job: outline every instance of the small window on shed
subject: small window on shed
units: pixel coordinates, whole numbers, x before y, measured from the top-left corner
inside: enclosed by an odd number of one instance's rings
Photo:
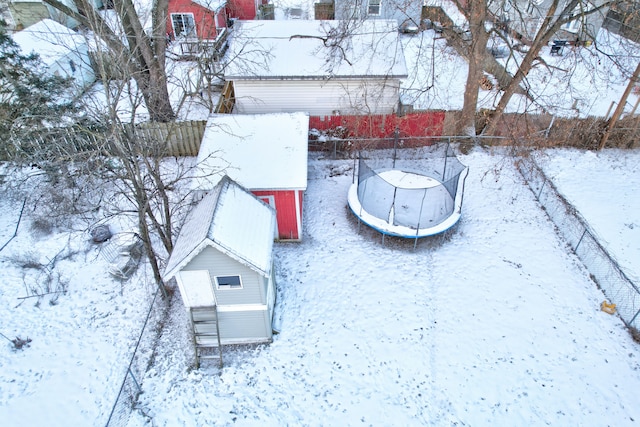
[[[216,286],[217,284],[217,289],[221,290],[230,289],[242,289],[242,284],[240,276],[215,276]]]

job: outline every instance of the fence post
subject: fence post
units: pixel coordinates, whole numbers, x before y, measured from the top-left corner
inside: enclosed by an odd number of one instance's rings
[[[135,376],[132,371],[130,367],[128,368],[128,372],[132,379],[135,385],[138,390],[138,392],[141,392],[142,390],[140,385],[136,379]]]
[[[574,249],[574,252],[577,252],[578,248],[580,245],[584,237],[587,233],[587,229],[585,229],[582,234],[579,240]]]
[[[635,320],[638,316],[639,314],[640,316],[640,309],[639,309],[629,322],[628,325],[632,327],[634,326],[632,326]]]

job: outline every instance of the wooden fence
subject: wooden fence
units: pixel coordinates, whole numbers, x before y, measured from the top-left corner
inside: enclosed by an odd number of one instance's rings
[[[166,143],[167,149],[166,151],[168,156],[197,156],[206,126],[206,121],[202,120],[198,121],[187,121],[163,123],[150,122],[137,125],[136,131],[140,137],[146,140],[161,142]]]

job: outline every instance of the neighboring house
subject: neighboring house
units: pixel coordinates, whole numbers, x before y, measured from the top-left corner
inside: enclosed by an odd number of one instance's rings
[[[215,40],[222,29],[227,27],[227,0],[169,0],[168,12],[167,33],[174,38],[208,40]]]
[[[52,19],[63,24],[69,28],[76,28],[79,24],[77,21],[39,0],[9,0],[8,2],[11,18],[12,30],[18,31],[28,27],[44,19]],[[93,5],[96,10],[104,6],[102,0],[89,0],[89,4]],[[61,2],[73,10],[78,11],[72,0],[61,0]]]
[[[499,23],[516,35],[522,36],[523,40],[532,40],[551,6],[553,0],[505,0],[497,2],[491,2],[488,7]],[[593,40],[602,26],[609,9],[605,8],[597,12],[584,16],[579,16],[586,11],[591,10],[605,3],[607,0],[587,0],[580,2],[571,14],[577,18],[563,25],[554,38],[571,42]],[[563,11],[568,1],[561,1],[556,14],[556,18]]]
[[[234,36],[229,48],[232,60],[225,71],[225,80],[232,81],[235,95],[234,113],[247,114],[302,111],[314,116],[354,114],[358,115],[393,114],[398,109],[400,80],[408,76],[402,46],[399,39],[396,22],[388,20],[337,21],[283,20],[279,21],[239,21],[234,27]]]
[[[49,74],[73,78],[74,95],[78,95],[95,81],[96,77],[90,63],[88,48],[85,37],[62,25],[50,19],[45,19],[23,30],[13,34],[13,39],[20,47],[24,54],[37,53]]]
[[[261,4],[267,4],[267,1],[259,0],[169,0],[168,11],[167,34],[174,38],[183,38],[205,40],[213,40],[217,38],[223,29],[228,27],[232,20],[253,20],[258,14]]]
[[[252,20],[256,18],[259,14],[261,6],[264,6],[268,4],[268,0],[228,0],[228,9],[230,17],[235,19],[242,20]]]
[[[399,26],[406,25],[412,25],[417,27],[420,23],[423,3],[422,1],[408,0],[334,0],[335,19],[388,19],[395,20]]]
[[[217,314],[220,344],[244,344],[268,342],[272,341],[272,323],[275,300],[275,287],[272,252],[275,223],[275,213],[273,209],[259,200],[245,189],[225,176],[217,186],[204,197],[189,213],[181,229],[163,275],[165,282],[175,277],[185,306],[190,314],[195,309],[208,309]]]
[[[279,114],[245,115],[217,114],[210,117],[201,143],[194,180],[194,189],[201,191],[211,190],[221,178],[227,175],[275,209],[277,214],[277,228],[274,233],[275,239],[298,241],[302,239],[303,197],[307,184],[308,140],[309,118],[305,113],[277,113]],[[277,124],[277,132],[273,132],[273,124]]]

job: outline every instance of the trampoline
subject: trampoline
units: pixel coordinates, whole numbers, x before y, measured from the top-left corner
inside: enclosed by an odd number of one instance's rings
[[[416,239],[442,233],[454,226],[461,217],[464,183],[469,169],[459,161],[448,143],[443,145],[428,147],[426,155],[419,159],[396,159],[395,155],[385,157],[375,153],[360,153],[358,161],[357,178],[351,186],[348,193],[348,205],[359,221],[385,235]]]

